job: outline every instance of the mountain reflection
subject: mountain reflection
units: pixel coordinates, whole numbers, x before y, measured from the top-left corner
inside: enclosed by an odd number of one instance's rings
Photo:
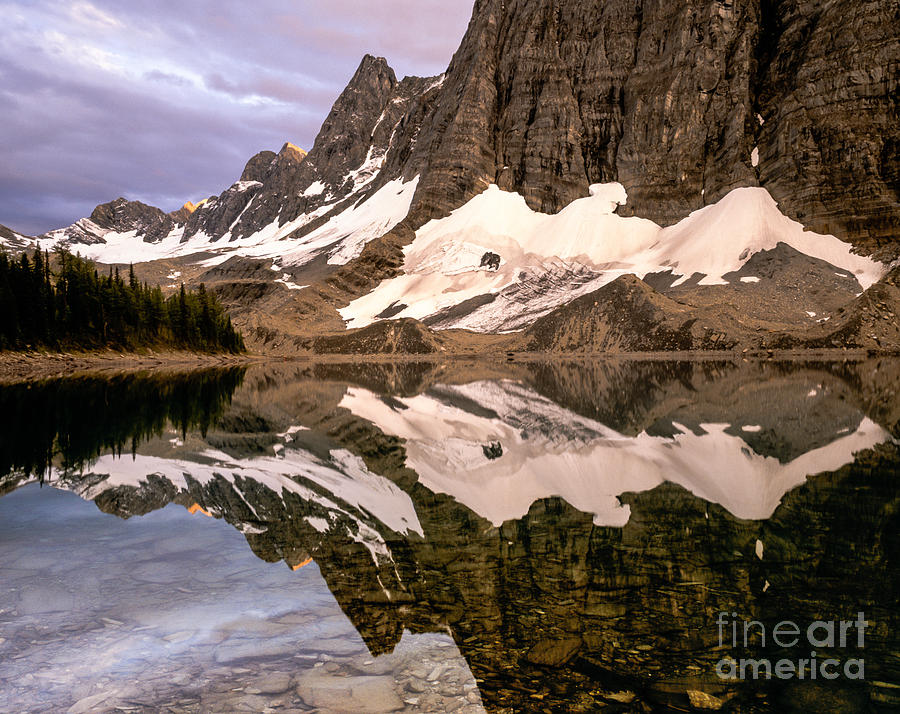
[[[244,369],[228,369],[169,375],[150,374],[108,377],[86,377],[0,386],[0,410],[4,423],[4,437],[0,445],[0,473],[44,474],[52,464],[57,464],[64,470],[79,469],[106,450],[120,454],[127,448],[135,450],[139,444],[161,434],[166,425],[174,425],[185,435],[189,429],[205,434],[212,422],[220,416],[243,377]]]
[[[155,387],[173,403],[150,418],[134,420],[134,434],[107,424],[111,441],[82,440],[62,461],[93,459],[85,475],[55,467],[53,482],[124,518],[175,503],[232,523],[260,558],[298,568],[312,558],[373,654],[391,651],[404,633],[450,631],[473,671],[487,711],[637,711],[718,708],[741,712],[887,711],[897,707],[899,585],[896,576],[900,511],[897,390],[900,364],[888,361],[832,364],[668,362],[557,364],[408,363],[261,367],[205,385],[206,405],[190,421],[174,404],[199,387]],[[714,667],[723,657],[781,657],[755,641],[747,651],[719,646],[716,619],[720,611],[767,623],[848,619],[863,611],[872,625],[865,649],[866,681],[720,680]],[[35,419],[43,436],[71,434],[84,412],[65,414],[66,404],[97,404],[109,386],[94,385],[101,392],[18,417],[22,434]],[[3,463],[7,490],[37,463],[10,453]],[[173,417],[186,438],[169,439],[161,422]],[[150,387],[132,385],[130,403],[135,410]],[[124,459],[99,451],[120,451],[131,440],[135,454]]]

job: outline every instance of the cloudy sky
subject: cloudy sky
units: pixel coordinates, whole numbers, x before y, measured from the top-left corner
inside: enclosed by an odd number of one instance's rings
[[[0,222],[26,234],[38,234],[88,215],[95,205],[122,195],[170,210],[219,192],[237,179],[247,159],[261,149],[278,150],[286,140],[308,149],[329,109],[366,52],[386,57],[399,76],[440,74],[446,67],[463,34],[474,0],[238,0],[146,0],[138,3],[119,0],[0,0]]]

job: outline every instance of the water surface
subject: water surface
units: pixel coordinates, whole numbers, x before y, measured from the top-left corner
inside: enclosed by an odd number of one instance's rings
[[[0,450],[0,680],[9,706],[18,711],[694,711],[893,711],[900,704],[898,646],[899,363],[885,360],[856,363],[607,362],[510,364],[448,363],[280,365],[218,372],[54,382],[0,389],[5,438]],[[864,648],[849,636],[843,647],[818,649],[817,659],[864,660],[864,678],[812,679],[810,643],[780,648],[770,637],[775,623],[855,620],[862,611],[866,620]],[[805,678],[721,679],[721,663],[749,659],[807,661]],[[729,624],[753,620],[770,632],[736,644],[716,621],[730,612]]]

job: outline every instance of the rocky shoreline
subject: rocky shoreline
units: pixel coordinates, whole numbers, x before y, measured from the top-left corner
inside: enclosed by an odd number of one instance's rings
[[[229,367],[252,364],[262,360],[257,355],[205,354],[180,351],[170,351],[131,353],[107,350],[94,352],[0,352],[0,384],[54,379],[84,374],[106,374],[152,370],[180,370],[200,368]]]

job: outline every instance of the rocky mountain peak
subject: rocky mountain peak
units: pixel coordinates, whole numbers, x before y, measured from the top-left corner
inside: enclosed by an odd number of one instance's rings
[[[271,151],[262,151],[253,156],[247,163],[240,178],[240,181],[257,181],[261,182],[265,181],[271,170],[273,164],[278,155]]]
[[[349,172],[360,167],[366,160],[372,135],[380,118],[393,97],[397,82],[396,75],[384,59],[366,55],[351,80],[336,101],[321,128],[309,157],[310,161],[317,171],[317,178],[327,184],[339,184]]]
[[[185,224],[193,213],[207,201],[203,200],[196,204],[190,201],[188,201],[179,209],[170,213],[170,217],[179,225]]]
[[[392,86],[397,83],[397,78],[395,73],[387,61],[385,57],[377,57],[367,53],[362,59],[349,85],[370,84],[374,81],[383,81],[387,82]]]
[[[277,158],[281,159],[285,157],[298,162],[301,161],[307,156],[308,152],[301,148],[290,142],[286,142],[283,146],[278,155]]]
[[[167,214],[160,209],[137,201],[129,201],[122,196],[113,201],[98,205],[91,214],[90,220],[102,229],[124,233],[131,231],[136,231],[138,236],[142,236],[146,242],[157,242],[166,236],[174,227],[173,217]]]
[[[279,152],[263,151],[249,160],[239,181],[191,217],[186,226],[184,241],[201,232],[215,240],[239,239],[276,223],[279,228],[316,211],[323,217],[306,221],[299,220],[298,234],[313,230],[331,215],[335,215],[359,200],[403,172],[408,152],[404,134],[395,142],[400,152],[387,171],[395,130],[410,124],[407,116],[420,94],[430,89],[436,80],[409,77],[399,82],[384,58],[366,55],[332,108],[309,153],[288,141]]]

